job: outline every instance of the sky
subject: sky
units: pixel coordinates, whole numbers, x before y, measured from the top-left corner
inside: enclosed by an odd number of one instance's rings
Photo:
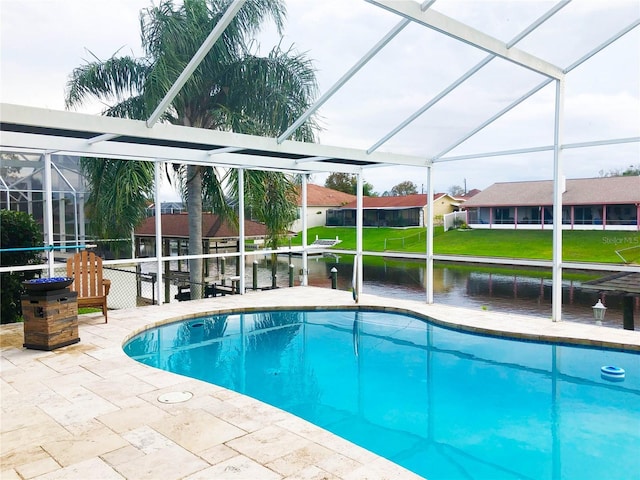
[[[63,110],[65,85],[72,69],[95,57],[104,60],[115,54],[141,55],[139,11],[151,5],[151,0],[0,0],[0,102]],[[409,25],[318,110],[322,144],[368,149],[488,54],[417,25]],[[566,75],[561,142],[565,144],[617,138],[640,137],[640,26]],[[401,19],[363,0],[287,0],[288,18],[282,39],[270,25],[255,39],[254,50],[264,54],[277,44],[304,53],[314,62],[321,95],[329,89]],[[540,75],[498,58],[377,149],[430,158],[444,151],[544,79]],[[516,46],[564,69],[640,16],[640,0],[575,0]],[[445,155],[451,156],[553,145],[555,88],[553,83]],[[455,185],[483,189],[496,182],[552,179],[553,155],[549,152],[437,163],[433,170],[434,190],[445,192]],[[430,7],[507,43],[557,2],[540,0],[438,0]],[[600,173],[640,164],[640,143],[563,150],[563,173],[569,178],[597,177]],[[426,168],[379,167],[365,170],[364,178],[379,194],[404,181],[413,181],[420,192],[426,188]],[[102,105],[90,104],[77,111],[99,114]],[[323,184],[327,175],[314,174],[311,182]]]

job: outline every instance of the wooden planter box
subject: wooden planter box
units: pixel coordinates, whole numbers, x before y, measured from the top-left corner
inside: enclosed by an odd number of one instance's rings
[[[22,296],[21,301],[24,323],[24,347],[39,350],[51,350],[80,342],[78,331],[78,318],[77,293],[66,288],[60,290],[37,292],[31,292]]]

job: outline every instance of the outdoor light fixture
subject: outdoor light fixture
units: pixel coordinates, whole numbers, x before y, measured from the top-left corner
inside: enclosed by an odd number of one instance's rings
[[[593,312],[594,318],[596,322],[596,325],[602,325],[602,320],[604,320],[605,313],[607,308],[602,303],[600,299],[598,299],[598,302],[591,308],[593,308]]]

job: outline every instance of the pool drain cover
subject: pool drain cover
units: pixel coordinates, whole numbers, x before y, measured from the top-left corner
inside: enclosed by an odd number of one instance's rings
[[[179,403],[184,402],[192,398],[193,394],[187,391],[183,391],[179,392],[171,392],[163,394],[158,397],[158,401],[162,403],[169,404]]]

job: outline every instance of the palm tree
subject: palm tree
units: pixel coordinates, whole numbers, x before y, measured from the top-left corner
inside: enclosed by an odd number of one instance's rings
[[[248,0],[162,116],[162,120],[179,125],[276,137],[308,108],[316,93],[315,73],[310,61],[303,55],[276,46],[266,57],[259,57],[251,51],[252,37],[268,19],[272,20],[281,33],[286,12],[283,0]],[[95,59],[75,69],[67,83],[66,102],[68,108],[77,106],[90,98],[106,102],[105,115],[137,119],[147,119],[224,13],[230,2],[223,0],[185,0],[174,5],[174,0],[166,0],[157,6],[150,7],[140,12],[141,36],[145,57],[115,56],[105,61]],[[112,217],[119,218],[119,225],[102,225],[103,234],[113,227],[121,229],[134,228],[143,216],[144,203],[152,190],[143,188],[129,188],[125,197],[114,194],[113,189],[123,181],[133,180],[152,189],[152,165],[144,162],[85,160],[83,165],[93,193],[88,203],[93,206],[93,213],[109,211]],[[232,214],[226,198],[223,177],[238,178],[227,172],[194,165],[175,167],[184,187],[183,193],[189,215],[189,254],[202,255],[202,236],[201,219],[203,200],[220,214],[227,217]],[[313,142],[317,125],[311,120],[300,127],[292,137],[297,140]],[[191,285],[195,287],[202,283],[202,259],[189,260]],[[262,175],[246,172],[247,185],[283,175],[276,173]],[[198,288],[191,288],[193,299],[202,295]],[[114,169],[117,173],[106,175],[106,169]]]
[[[99,238],[129,238],[133,230],[144,218],[148,200],[153,197],[153,165],[149,162],[138,162],[107,159],[96,159],[82,158],[80,164],[90,188],[89,194],[86,200],[86,215],[90,219],[89,232]],[[115,212],[112,214],[105,214],[105,212]]]
[[[273,250],[277,249],[280,241],[287,232],[288,228],[297,217],[297,206],[298,190],[296,182],[288,176],[282,175],[274,175],[269,172],[253,172],[253,180],[247,189],[247,196],[252,207],[252,214],[266,225],[268,234],[266,246]],[[272,289],[277,287],[277,253],[271,253],[272,279]]]

